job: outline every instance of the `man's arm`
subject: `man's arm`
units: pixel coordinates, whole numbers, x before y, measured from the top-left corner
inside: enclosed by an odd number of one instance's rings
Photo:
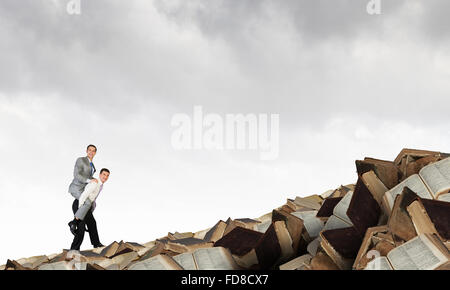
[[[81,171],[82,173],[82,158],[78,158],[75,165],[74,170],[74,177],[78,182],[83,183],[88,183],[92,180],[90,179],[88,179],[82,176]]]
[[[89,199],[88,199],[82,204],[81,204],[77,211],[76,210],[75,217],[81,220],[85,220],[84,219],[86,215],[89,211],[92,205]]]
[[[95,183],[89,183],[85,188],[85,189],[81,195],[79,199],[79,206],[81,206],[85,201],[89,199],[90,196],[95,189],[97,184]]]

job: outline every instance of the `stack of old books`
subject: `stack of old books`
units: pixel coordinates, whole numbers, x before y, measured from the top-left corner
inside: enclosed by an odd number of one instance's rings
[[[269,269],[298,270],[403,269],[450,269],[450,154],[431,151],[403,149],[394,161],[387,161],[370,158],[356,161],[357,177],[356,183],[343,186],[318,195],[288,199],[285,204],[258,218],[249,218],[220,220],[211,228],[196,232],[170,233],[166,236],[144,244],[128,242],[114,242],[106,247],[81,252],[64,250],[60,253],[8,261],[0,269],[13,270],[50,270],[59,269],[116,270],[151,270],[155,269],[188,270],[228,270],[241,269],[264,270]]]

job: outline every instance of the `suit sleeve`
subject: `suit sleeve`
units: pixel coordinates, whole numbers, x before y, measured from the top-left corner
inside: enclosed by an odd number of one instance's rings
[[[77,159],[74,170],[74,178],[81,183],[89,183],[90,181],[90,179],[88,179],[84,178],[81,174],[82,163],[82,159],[80,158],[78,159]]]
[[[91,194],[94,190],[95,188],[95,184],[93,183],[89,183],[86,187],[82,194],[80,195],[79,202],[79,206],[81,206],[85,201],[89,200],[89,198]]]
[[[75,218],[76,217],[81,220],[85,220],[84,219],[86,215],[89,211],[91,207],[91,203],[89,199],[87,199],[78,209],[75,214]]]

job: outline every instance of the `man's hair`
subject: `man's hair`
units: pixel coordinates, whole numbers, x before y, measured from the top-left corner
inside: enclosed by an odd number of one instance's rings
[[[101,168],[100,174],[102,174],[104,172],[110,173],[109,169],[105,168],[103,168],[102,170]]]
[[[94,145],[91,144],[87,146],[87,150],[91,147],[95,148],[96,153],[97,151],[97,147]]]

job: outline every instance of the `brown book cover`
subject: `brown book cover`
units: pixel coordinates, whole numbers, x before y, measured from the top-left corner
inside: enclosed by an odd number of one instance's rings
[[[374,243],[374,239],[378,234],[382,234],[386,235],[386,239],[390,240],[390,235],[388,227],[386,225],[374,227],[367,229],[365,236],[364,236],[360,247],[352,268],[358,270],[364,269],[367,265],[367,262],[374,257],[367,257],[367,254],[370,249],[373,248]]]
[[[65,249],[64,248],[63,252],[57,255],[51,259],[50,259],[48,263],[53,263],[63,261],[66,259],[67,254],[69,250]]]
[[[141,261],[151,258],[160,254],[165,254],[169,256],[174,256],[180,253],[178,253],[165,249],[165,244],[157,241],[155,245],[141,257],[137,260]]]
[[[326,198],[323,203],[316,216],[325,218],[326,217],[330,217],[332,214],[333,216],[333,211],[335,207],[342,199],[342,197],[332,197],[330,198]]]
[[[110,258],[113,258],[119,255],[127,253],[134,251],[133,247],[127,243],[122,241],[120,241],[117,250],[115,252]]]
[[[230,225],[232,224],[232,220],[229,217],[228,219],[225,223],[223,220],[218,221],[205,235],[203,239],[208,242],[214,242],[221,238],[225,232],[226,228]]]
[[[302,233],[304,228],[303,221],[299,218],[289,213],[282,210],[273,210],[272,217],[272,222],[280,221],[284,221],[286,225],[287,229],[292,240],[292,247],[296,256],[304,252],[304,249],[300,249],[299,247]]]
[[[214,244],[215,248],[220,246],[229,249],[232,254],[239,256],[243,256],[254,248],[255,248],[258,242],[263,236],[263,234],[259,232],[241,227],[235,227],[235,228],[216,242]]]
[[[113,242],[102,250],[99,255],[109,258],[115,254],[120,244],[115,241]]]
[[[221,220],[218,222],[205,234],[204,239],[206,241],[210,241],[212,236],[221,222],[224,222]]]
[[[323,231],[321,234],[323,238],[327,241],[329,245],[345,259],[354,259],[357,255],[362,242],[363,236],[360,235],[359,231],[352,227],[347,228],[335,229]]]
[[[328,255],[322,252],[320,252],[315,256],[313,257],[310,263],[309,268],[311,270],[340,270],[339,268]]]
[[[347,215],[352,222],[356,230],[359,232],[360,236],[364,236],[367,228],[372,227],[377,225],[381,213],[381,209],[378,203],[373,196],[364,183],[359,177],[351,200],[347,211]]]
[[[95,270],[106,270],[106,269],[96,264],[94,264],[88,263],[86,266],[86,270],[90,271]]]
[[[281,249],[274,226],[273,222],[258,242],[255,248],[259,263],[260,270],[265,270],[270,269],[279,258],[281,254]]]
[[[401,163],[402,159],[410,155],[416,158],[417,159],[428,156],[440,156],[441,154],[440,152],[436,151],[423,150],[419,149],[415,149],[403,148],[399,153],[395,159],[394,162],[397,166]]]
[[[388,226],[391,232],[396,239],[396,240],[400,239],[404,241],[407,241],[413,238],[417,235],[416,231],[409,215],[407,211],[407,207],[418,197],[415,192],[411,190],[407,187],[405,187],[400,195],[396,197],[392,211],[388,221]]]
[[[446,240],[450,240],[450,202],[418,198],[422,203],[427,213],[435,227],[440,236]]]
[[[400,172],[393,162],[390,161],[380,160],[372,158],[366,158],[363,160],[355,160],[358,175],[361,176],[365,173],[372,170],[388,189],[392,188],[398,184],[401,176]]]
[[[432,163],[442,160],[442,158],[439,154],[439,156],[429,156],[423,157],[414,161],[409,161],[406,165],[405,171],[402,177],[402,181],[403,180],[414,174],[418,174],[421,169],[426,166]]]

